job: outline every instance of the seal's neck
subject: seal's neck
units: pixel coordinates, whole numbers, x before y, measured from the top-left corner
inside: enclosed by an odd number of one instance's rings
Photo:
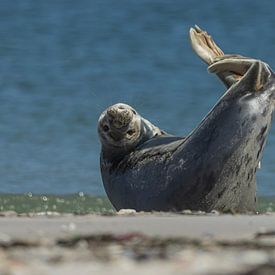
[[[149,121],[143,118],[141,118],[141,130],[143,133],[142,135],[145,140],[144,141],[144,142],[154,137],[162,135],[164,132],[161,130],[156,126]]]
[[[167,133],[162,131],[157,127],[147,120],[141,117],[140,120],[140,134],[137,140],[130,145],[125,146],[117,147],[110,145],[106,145],[102,146],[102,150],[101,154],[103,159],[110,162],[118,162],[122,160],[125,156],[129,154],[133,151],[139,146],[151,139],[158,136],[162,135]]]

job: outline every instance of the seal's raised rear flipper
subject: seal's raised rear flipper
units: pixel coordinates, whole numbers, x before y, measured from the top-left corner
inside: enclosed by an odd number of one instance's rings
[[[206,64],[211,65],[218,61],[225,59],[231,58],[231,57],[244,59],[246,58],[239,55],[225,55],[223,51],[217,45],[209,34],[201,29],[197,25],[193,28],[190,28],[189,34],[192,47],[195,52]],[[223,71],[216,74],[228,88],[238,81],[239,81],[245,72],[243,74],[239,74],[228,71]]]
[[[225,56],[222,58],[216,58],[215,63],[211,64],[208,68],[208,71],[212,73],[221,73],[230,71],[231,72],[238,75],[243,76],[248,70],[256,61],[256,59],[252,59],[240,57],[238,57],[227,55],[229,56]]]
[[[246,89],[238,89],[239,91],[246,90],[246,92],[255,92],[260,91],[263,86],[265,85],[272,74],[271,70],[267,64],[263,62],[258,60],[245,58],[235,57],[225,59],[221,60],[209,66],[208,70],[212,73],[220,74],[224,72],[228,72],[229,71],[236,74],[243,75],[242,79],[239,81],[238,86],[244,86]]]
[[[205,63],[209,65],[213,63],[215,59],[216,58],[220,56],[224,56],[223,52],[217,45],[209,34],[201,29],[196,25],[194,26],[196,27],[190,29],[189,33],[190,37],[191,44],[193,49],[196,53]]]

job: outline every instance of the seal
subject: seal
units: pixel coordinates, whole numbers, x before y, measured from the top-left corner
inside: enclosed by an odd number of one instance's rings
[[[132,107],[123,104],[124,110],[119,108],[120,104],[109,107],[100,117],[98,130],[102,146],[101,157],[101,171],[103,183],[108,197],[116,209],[131,208],[140,211],[179,211],[185,209],[208,211],[215,209],[223,212],[230,211],[240,212],[255,211],[256,203],[256,173],[258,164],[262,156],[270,126],[275,103],[275,75],[266,63],[256,60],[233,55],[221,55],[208,61],[210,72],[216,73],[229,88],[198,126],[185,138],[171,136],[163,132],[146,120],[140,117]],[[204,43],[200,46],[204,48],[200,57],[204,58],[215,48]],[[128,129],[134,129],[133,137],[127,136]],[[144,131],[149,124],[149,131]]]

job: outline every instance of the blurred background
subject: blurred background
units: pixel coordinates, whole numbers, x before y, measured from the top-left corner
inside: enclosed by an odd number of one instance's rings
[[[89,0],[69,1],[15,0],[0,2],[0,171],[1,178],[0,193],[68,194],[80,192],[85,194],[104,195],[99,168],[100,145],[97,134],[97,121],[100,114],[107,106],[119,102],[130,104],[143,116],[161,128],[175,135],[186,135],[198,124],[223,93],[225,89],[215,76],[207,74],[206,67],[193,53],[189,43],[188,32],[190,27],[197,24],[208,31],[226,53],[236,53],[261,59],[267,61],[271,66],[275,66],[275,1],[224,1],[220,0],[204,1],[173,0],[169,1],[145,0]],[[275,128],[272,127],[262,163],[262,169],[258,173],[258,189],[260,195],[275,195]]]

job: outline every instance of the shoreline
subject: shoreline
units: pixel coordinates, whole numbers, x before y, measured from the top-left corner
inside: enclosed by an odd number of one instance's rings
[[[112,216],[88,215],[77,216],[72,214],[54,215],[15,216],[14,213],[5,213],[9,216],[0,216],[0,260],[2,264],[0,268],[0,274],[20,274],[48,274],[87,274],[138,274],[142,273],[147,274],[205,274],[261,274],[256,272],[266,270],[275,271],[275,213],[256,215],[221,215],[217,213],[199,215],[164,213],[117,214]]]
[[[55,195],[51,194],[34,194],[30,193],[18,194],[0,194],[0,212],[13,211],[19,214],[25,215],[25,213],[39,213],[46,212],[67,213],[71,213],[79,215],[90,214],[102,214],[111,215],[117,213],[106,196],[97,196],[80,192],[76,194]],[[275,197],[273,196],[265,197],[258,197],[258,205],[257,209],[260,213],[275,212]],[[182,212],[189,211],[186,210]]]

